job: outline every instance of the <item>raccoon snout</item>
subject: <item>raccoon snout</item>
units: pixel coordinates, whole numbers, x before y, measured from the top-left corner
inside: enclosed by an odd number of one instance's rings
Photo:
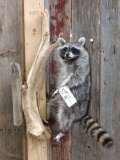
[[[69,58],[69,53],[66,53],[65,56],[67,58]]]

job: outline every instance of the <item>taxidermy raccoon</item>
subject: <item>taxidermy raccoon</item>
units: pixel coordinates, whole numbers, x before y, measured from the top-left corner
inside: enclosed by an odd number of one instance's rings
[[[81,121],[81,123],[89,134],[93,136],[97,141],[103,145],[103,146],[108,147],[112,146],[113,141],[112,140],[110,136],[100,125],[87,115],[88,114],[88,110],[90,98],[90,88],[91,84],[90,75],[90,70],[89,55],[85,47],[85,38],[83,37],[79,39],[77,43],[69,43],[67,42],[62,38],[59,39],[59,47],[57,48],[58,56],[58,60],[60,64],[59,71],[57,77],[57,90],[54,92],[53,97],[48,103],[47,105],[48,113],[48,121],[52,126],[55,122],[59,125],[58,129],[60,132],[55,138],[56,141],[59,142],[61,138],[67,134],[73,123],[77,121]],[[62,97],[59,92],[61,87],[65,87],[63,86],[67,86],[70,90],[74,96],[75,100],[76,98],[76,103],[69,107]]]

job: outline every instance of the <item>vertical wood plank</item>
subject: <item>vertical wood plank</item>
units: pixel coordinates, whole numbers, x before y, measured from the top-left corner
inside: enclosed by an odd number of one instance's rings
[[[112,129],[113,129],[112,133],[113,131],[114,145],[114,158],[115,160],[120,159],[120,155],[119,151],[120,145],[120,136],[119,131],[120,125],[119,121],[120,117],[120,100],[119,96],[120,90],[120,84],[119,86],[120,80],[120,71],[119,73],[120,66],[120,62],[119,64],[120,60],[120,1],[118,0],[116,0],[116,11],[115,9],[116,15],[116,24],[115,35],[116,33],[115,40],[115,44],[113,58],[113,76],[112,78],[114,79],[113,86],[114,100],[112,108],[113,106],[113,114],[112,118],[113,124]]]
[[[25,72],[25,48],[24,48],[25,46],[24,41],[25,43],[24,38],[24,0],[20,0],[20,55],[21,59],[20,60],[21,72],[22,78],[22,82],[25,82],[26,77]],[[26,125],[24,115],[23,113],[23,117],[22,132],[22,148],[23,160],[27,160],[27,142],[26,129]]]
[[[38,49],[41,39],[41,22],[40,15],[43,10],[44,12],[44,0],[25,0],[24,3],[24,14],[25,22],[24,20],[25,28],[25,55],[26,73],[26,78],[28,74],[34,59]],[[28,160],[47,160],[47,141],[38,141],[40,140],[33,138],[35,137],[28,137],[27,139],[28,145],[27,143],[28,151]],[[42,90],[41,91],[40,101],[40,105],[42,109],[42,114],[43,112],[45,116],[45,85],[44,85]],[[44,76],[43,74],[42,76]]]
[[[81,1],[74,0],[76,1],[72,1],[72,31],[73,37],[72,41],[77,41],[80,37],[84,36],[86,39],[86,45],[90,54],[91,72],[92,80],[92,84],[91,89],[92,87],[91,98],[90,113],[94,118],[95,119],[99,119],[100,96],[99,89],[100,91],[99,77],[100,79],[100,55],[99,57],[100,51],[100,44],[99,39],[100,35],[100,25],[99,27],[100,19],[100,1],[98,0],[90,0],[86,1],[80,0]],[[94,160],[99,160],[100,158],[99,153],[99,149],[98,145],[95,140],[96,139],[93,139],[88,135],[84,133],[82,126],[78,123],[74,124],[72,128],[72,160],[80,160],[78,159],[87,160],[85,159]],[[90,38],[93,38],[93,43],[90,42]]]
[[[41,30],[40,25],[41,27],[41,22],[40,15],[43,10],[44,10],[44,1],[42,0],[34,0],[36,1],[30,0],[25,0],[24,3],[24,25],[25,29],[24,27],[25,33],[25,53],[26,75],[28,75],[30,69],[34,59],[39,46],[39,45],[41,38]]]
[[[71,25],[70,20],[71,22],[71,1],[69,0],[50,0],[49,4],[50,10],[50,31],[51,35],[50,37],[51,43],[52,43],[57,40],[57,38],[60,32],[63,32],[64,36],[65,39],[69,41],[70,39],[70,35]],[[47,159],[52,160],[69,160],[71,159],[70,154],[70,149],[71,143],[70,139],[71,133],[70,133],[66,136],[63,139],[59,144],[53,140],[57,134],[56,129],[54,128],[52,128],[52,138],[49,144],[49,154],[48,152],[49,158]],[[52,54],[50,58],[50,63],[49,70],[50,76],[49,74],[50,82],[48,82],[50,87],[50,93],[52,93],[55,89],[56,78],[56,74],[59,69],[59,68],[55,54]]]
[[[3,160],[16,160],[14,159],[22,160],[22,126],[16,128],[13,124],[13,113],[12,102],[11,81],[10,62],[20,62],[20,1],[12,0],[9,3],[9,0],[1,0],[0,3],[0,54],[0,159]]]
[[[116,11],[117,11],[119,5],[117,0],[107,0],[105,1],[101,0],[101,51],[101,75],[100,79],[101,83],[100,104],[100,119],[101,125],[105,127],[104,128],[111,133],[112,137],[117,138],[115,131],[116,121],[120,113],[120,109],[118,109],[119,101],[116,101],[116,92],[117,94],[120,88],[119,85],[117,86],[119,79],[118,74],[119,70],[119,66],[118,62],[120,58],[118,51],[119,45],[118,47],[119,41],[119,32],[120,28],[117,17],[118,16]],[[101,156],[102,160],[111,160],[115,159],[115,160],[119,159],[115,151],[115,148],[117,144],[115,143],[114,147],[109,151],[103,150],[101,147]],[[116,51],[116,47],[117,45],[117,49]],[[117,141],[119,140],[115,140],[115,142]]]
[[[0,159],[5,160],[18,159],[22,159],[22,127],[15,127],[13,124],[13,120],[12,101],[12,96],[10,78],[11,74],[9,65],[11,61],[17,61],[18,59],[18,57],[16,57],[16,53],[9,56],[8,57],[8,53],[6,56],[0,57],[0,76],[1,74],[0,83],[0,120],[1,118],[0,123]]]

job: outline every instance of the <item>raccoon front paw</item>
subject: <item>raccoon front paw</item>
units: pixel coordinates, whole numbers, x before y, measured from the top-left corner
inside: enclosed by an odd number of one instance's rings
[[[54,139],[54,141],[58,142],[59,143],[60,142],[60,138],[56,136]]]
[[[60,142],[61,139],[65,134],[61,132],[53,139],[57,142]]]
[[[52,98],[53,98],[59,93],[59,89],[58,89],[52,94]]]

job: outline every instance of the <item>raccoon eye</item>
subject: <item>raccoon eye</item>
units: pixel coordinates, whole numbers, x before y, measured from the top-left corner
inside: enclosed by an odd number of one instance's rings
[[[66,47],[62,49],[64,50],[63,51],[65,52],[69,49]]]
[[[71,50],[74,54],[78,55],[80,52],[77,48],[72,47]]]
[[[72,52],[78,52],[78,49],[74,48],[73,46],[71,49]]]

